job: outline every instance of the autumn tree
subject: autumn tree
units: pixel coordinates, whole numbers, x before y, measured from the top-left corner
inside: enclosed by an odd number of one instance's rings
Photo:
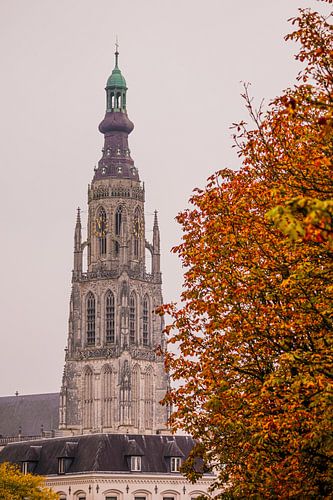
[[[33,500],[58,500],[58,495],[44,486],[44,479],[40,476],[29,474],[22,474],[16,465],[11,464],[7,462],[0,464],[0,496],[1,500],[21,500],[26,498]]]
[[[166,328],[170,343],[179,347],[175,354],[169,349],[165,362],[176,387],[168,393],[165,402],[175,405],[170,426],[189,432],[198,442],[183,470],[194,481],[197,475],[193,466],[196,456],[219,472],[215,487],[221,491],[220,498],[333,498],[332,457],[332,413],[333,227],[333,171],[332,166],[333,138],[333,51],[332,28],[328,21],[315,12],[300,9],[300,15],[292,21],[295,31],[285,38],[300,42],[301,48],[297,58],[306,65],[298,77],[298,84],[271,102],[268,111],[255,111],[245,88],[244,99],[255,126],[251,131],[244,122],[235,126],[235,139],[243,166],[237,171],[223,170],[211,176],[205,189],[196,189],[191,199],[192,207],[177,216],[183,228],[183,241],[174,250],[180,257],[185,268],[184,287],[181,306],[167,305],[160,311],[171,314],[173,322]]]

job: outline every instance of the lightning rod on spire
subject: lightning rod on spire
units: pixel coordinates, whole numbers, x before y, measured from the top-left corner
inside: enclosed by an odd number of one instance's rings
[[[115,49],[116,47],[115,56],[115,66],[118,67],[118,59],[119,53],[118,48],[119,50],[118,36],[116,36]]]

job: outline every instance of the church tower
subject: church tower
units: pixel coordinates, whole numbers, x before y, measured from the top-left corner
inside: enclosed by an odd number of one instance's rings
[[[167,389],[168,378],[164,370],[163,357],[155,352],[157,346],[163,346],[163,319],[153,312],[162,302],[160,262],[160,236],[156,211],[153,226],[153,240],[150,244],[145,238],[145,221],[144,210],[145,192],[129,150],[128,137],[134,127],[127,114],[126,97],[127,89],[126,82],[118,66],[118,49],[115,55],[115,66],[106,84],[106,114],[98,129],[104,136],[104,147],[91,183],[88,188],[88,218],[86,240],[82,240],[81,216],[78,208],[74,237],[74,267],[72,277],[68,339],[63,380],[60,396],[60,429],[71,434],[97,432],[153,434],[166,431],[167,409],[159,404]],[[146,250],[151,253],[151,269],[147,269],[145,260]],[[87,254],[87,270],[83,269],[83,253]]]

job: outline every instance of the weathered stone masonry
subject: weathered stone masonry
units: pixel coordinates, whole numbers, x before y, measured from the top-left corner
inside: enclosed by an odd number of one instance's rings
[[[127,116],[126,103],[126,82],[118,67],[118,52],[116,52],[116,65],[106,84],[107,103],[105,116],[98,129],[104,134],[104,147],[92,181],[88,188],[88,218],[86,240],[82,238],[81,216],[78,208],[74,237],[74,262],[69,320],[68,341],[60,400],[60,429],[66,434],[99,432],[152,434],[166,431],[167,409],[158,404],[167,390],[168,378],[164,370],[163,358],[155,353],[155,348],[164,344],[162,318],[153,312],[162,302],[160,262],[160,236],[156,211],[153,226],[153,242],[145,240],[144,191],[128,145],[128,137],[134,126]],[[147,251],[151,253],[151,269],[146,268],[145,256]],[[87,266],[84,270],[84,254],[87,258]]]

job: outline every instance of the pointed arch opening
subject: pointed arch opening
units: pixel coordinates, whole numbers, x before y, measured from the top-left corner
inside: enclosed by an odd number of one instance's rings
[[[87,272],[89,263],[89,258],[90,258],[89,254],[89,250],[90,248],[87,243],[88,242],[84,242],[82,245],[82,269],[84,273]]]
[[[107,217],[105,209],[101,206],[98,210],[96,220],[96,232],[98,239],[98,247],[99,255],[102,256],[106,255],[107,251],[107,237],[106,239],[107,231]]]
[[[139,365],[135,365],[132,372],[132,423],[135,428],[139,430],[140,420],[140,380],[141,374]]]
[[[132,346],[133,345],[137,343],[137,299],[136,294],[133,290],[130,295],[129,308],[129,342]]]
[[[152,252],[151,248],[145,247],[145,269],[147,274],[152,274],[152,261],[153,263],[152,256]]]
[[[111,366],[107,365],[102,368],[102,421],[103,427],[108,428],[112,427],[113,421],[112,407],[113,405],[113,375]]]
[[[153,372],[151,367],[148,367],[144,374],[144,419],[145,429],[153,429],[153,392],[154,394],[153,385]]]
[[[138,259],[140,255],[140,238],[142,235],[142,225],[141,212],[139,208],[140,207],[137,207],[134,212],[133,227],[133,234],[134,232],[133,241],[133,255],[135,259]]]
[[[93,427],[93,402],[94,398],[93,389],[93,370],[89,367],[85,367],[83,373],[83,426],[86,430]]]
[[[125,360],[121,370],[120,379],[120,403],[119,407],[120,415],[120,425],[131,425],[131,373],[130,366],[128,360]]]
[[[121,234],[122,225],[123,219],[123,210],[121,205],[119,205],[116,210],[115,217],[115,236],[119,238]],[[118,241],[116,239],[115,244],[115,251],[116,255],[119,255],[120,250],[120,246]]]
[[[87,345],[95,345],[95,338],[96,316],[96,306],[94,294],[91,292],[89,292],[86,299],[86,333]]]
[[[143,308],[142,315],[143,321],[142,342],[144,346],[148,346],[150,342],[149,341],[149,337],[150,323],[149,325],[150,314],[149,299],[148,295],[145,295],[143,299]]]
[[[115,300],[113,292],[110,290],[108,290],[105,297],[105,337],[106,343],[115,343]]]

